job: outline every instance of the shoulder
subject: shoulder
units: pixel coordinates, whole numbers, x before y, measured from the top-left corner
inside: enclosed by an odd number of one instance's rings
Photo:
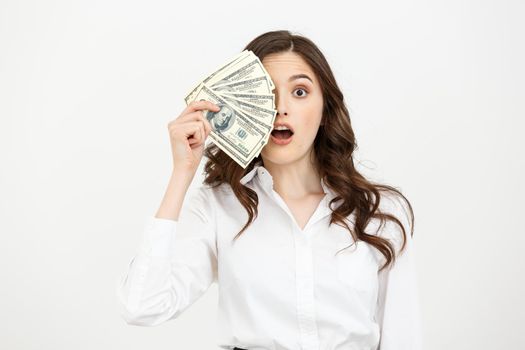
[[[204,183],[202,183],[195,186],[190,187],[187,192],[185,197],[184,202],[190,205],[198,205],[212,210],[214,206],[219,205],[224,202],[225,199],[234,196],[233,192],[229,184],[225,183],[214,187]]]
[[[404,196],[398,193],[393,192],[389,191],[380,191],[380,197],[379,208],[384,212],[398,216],[406,216],[409,214],[410,208]]]
[[[398,193],[388,191],[380,191],[379,211],[384,214],[389,214],[396,218],[402,226],[401,228],[398,223],[388,218],[380,228],[379,235],[391,241],[395,245],[396,251],[400,251],[406,240],[411,240],[414,223],[411,205],[403,196]]]
[[[219,206],[218,197],[221,190],[202,183],[196,184],[198,185],[193,184],[189,187],[184,196],[183,203],[180,211],[179,218],[180,225],[184,224],[190,227],[197,222],[210,223],[216,221],[217,211]]]

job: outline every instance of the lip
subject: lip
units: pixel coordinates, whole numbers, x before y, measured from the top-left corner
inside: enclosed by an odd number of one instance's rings
[[[291,130],[292,134],[288,139],[279,139],[270,134],[270,137],[273,142],[278,145],[285,145],[289,144],[292,141],[294,134],[293,128],[287,123],[279,122],[274,124],[274,129],[279,126],[284,126]]]
[[[285,145],[289,144],[292,140],[293,139],[293,135],[291,136],[287,139],[280,139],[276,138],[272,135],[270,135],[271,140],[276,144],[281,145]]]
[[[294,133],[294,131],[290,124],[289,124],[285,122],[279,122],[274,124],[274,129],[279,126],[284,126],[286,127]],[[273,129],[272,130],[273,132]]]

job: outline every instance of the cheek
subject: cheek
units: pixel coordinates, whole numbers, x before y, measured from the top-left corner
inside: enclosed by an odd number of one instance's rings
[[[319,125],[321,121],[322,117],[322,105],[316,104],[312,104],[304,107],[300,113],[297,114],[302,118],[301,127],[301,133],[309,138],[314,138],[318,131]]]

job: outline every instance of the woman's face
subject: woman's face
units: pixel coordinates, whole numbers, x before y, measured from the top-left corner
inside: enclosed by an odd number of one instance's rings
[[[323,98],[320,84],[311,68],[298,54],[290,52],[267,55],[262,62],[275,84],[275,102],[278,113],[274,122],[274,127],[284,122],[293,132],[291,139],[283,141],[270,136],[270,140],[260,152],[264,162],[269,162],[282,165],[293,163],[309,155],[313,148],[313,142],[316,136],[322,118],[323,106]]]

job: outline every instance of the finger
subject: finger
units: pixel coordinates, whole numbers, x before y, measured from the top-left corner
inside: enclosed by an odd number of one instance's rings
[[[187,127],[186,137],[191,137],[195,138],[199,137],[198,132],[201,127],[200,122],[196,121],[194,121],[192,122],[186,123]]]
[[[197,118],[196,119],[201,122],[202,122],[203,128],[203,130],[206,136],[210,134],[211,130],[212,130],[211,125],[207,118],[205,117],[201,114],[197,114]],[[199,113],[198,111],[197,113]]]
[[[181,116],[169,122],[167,126],[170,132],[179,130],[183,130],[180,128],[182,128],[189,123],[194,122],[200,120],[202,116],[202,112],[198,111],[185,115]]]
[[[195,111],[181,116],[175,120],[174,120],[172,124],[176,123],[175,122],[179,123],[183,122],[196,121],[200,120],[204,118],[205,120],[205,116],[204,116],[202,111]]]
[[[201,111],[197,111],[188,114],[184,116],[179,119],[177,119],[179,124],[180,123],[194,121],[200,121],[203,123],[204,127],[205,134],[208,135],[211,131],[211,125],[207,119],[207,118],[203,116]],[[170,123],[169,127],[174,127],[175,123]]]
[[[170,133],[172,139],[181,139],[188,140],[194,136],[197,133],[199,126],[198,122],[192,122],[188,123],[184,123],[180,125],[179,125],[175,128],[173,127],[169,129],[169,133]]]
[[[201,126],[200,125],[197,129],[196,134],[195,132],[194,137],[189,140],[191,148],[196,147],[197,147],[201,145],[204,141],[204,139],[205,139],[203,134],[204,132]]]
[[[191,143],[199,143],[203,141],[203,132],[202,128],[203,128],[201,121],[191,122],[190,136],[192,137],[188,139]]]
[[[199,110],[206,110],[219,111],[220,107],[213,103],[209,101],[205,100],[202,100],[198,101],[194,101],[189,104],[183,111],[181,114],[182,115],[193,112]]]
[[[207,137],[211,131],[211,126],[209,122],[206,118],[202,117],[200,120],[202,124],[203,128],[203,132],[205,133],[205,137]]]

